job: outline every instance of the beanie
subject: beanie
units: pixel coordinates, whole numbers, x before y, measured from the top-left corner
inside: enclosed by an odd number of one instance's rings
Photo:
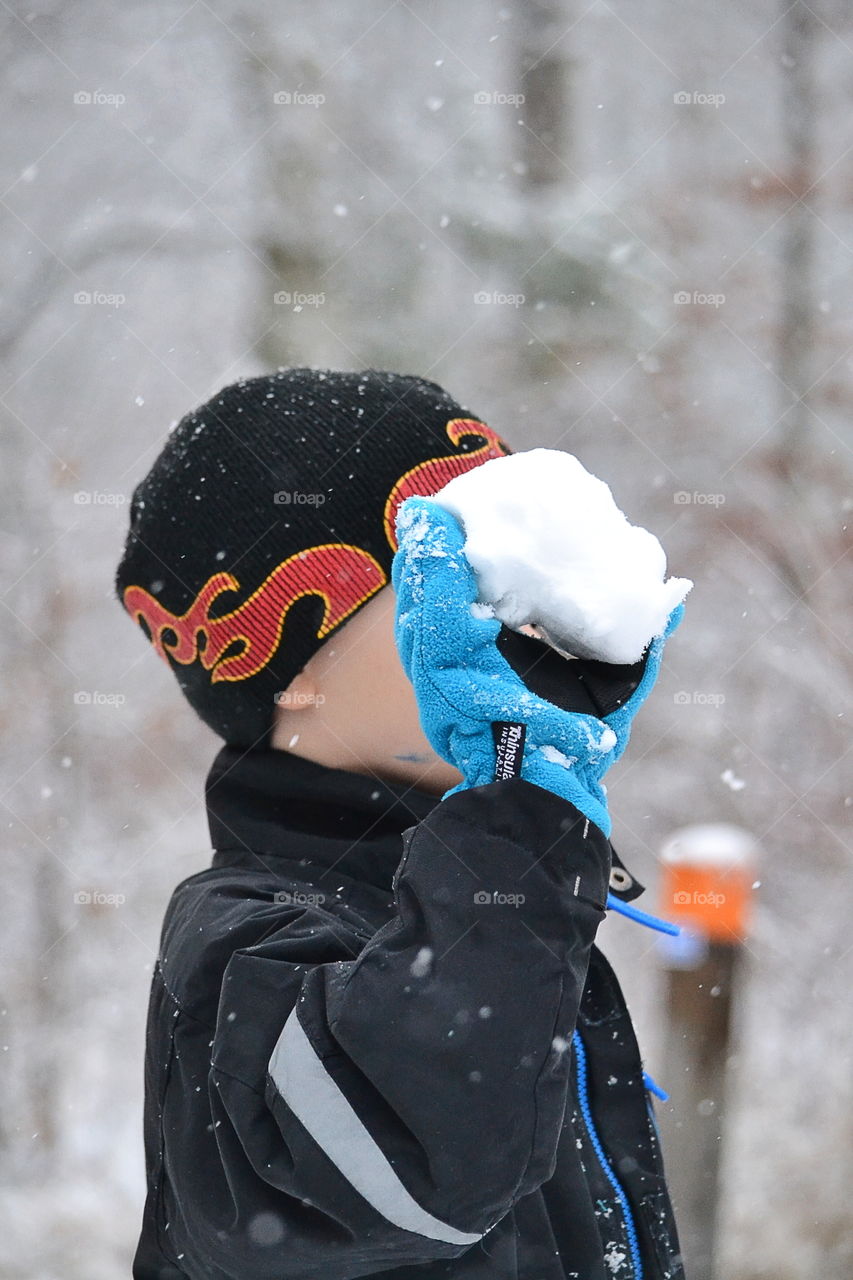
[[[297,368],[235,382],[185,417],[175,426],[147,476],[134,489],[130,506],[130,526],[114,582],[118,599],[177,677],[181,689],[201,719],[228,744],[270,748],[277,698],[323,643],[390,580],[397,506],[409,495],[429,496],[458,474],[511,450],[492,429],[467,413],[438,385],[420,378],[379,371],[349,372]]]

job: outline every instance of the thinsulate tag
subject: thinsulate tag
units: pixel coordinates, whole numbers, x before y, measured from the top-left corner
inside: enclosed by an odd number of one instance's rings
[[[526,730],[526,724],[515,722],[492,722],[492,730],[496,751],[495,780],[504,780],[519,776],[521,771]]]

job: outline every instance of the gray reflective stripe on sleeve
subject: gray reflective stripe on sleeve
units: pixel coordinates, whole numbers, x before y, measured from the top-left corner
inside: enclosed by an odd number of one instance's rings
[[[325,1069],[302,1028],[294,1008],[286,1022],[269,1062],[269,1073],[279,1093],[305,1128],[355,1189],[387,1220],[405,1230],[448,1243],[470,1245],[480,1240],[483,1235],[462,1232],[437,1219],[421,1207],[406,1189],[383,1153],[362,1123],[337,1085]]]

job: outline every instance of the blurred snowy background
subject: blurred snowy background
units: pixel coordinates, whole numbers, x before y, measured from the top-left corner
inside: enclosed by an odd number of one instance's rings
[[[850,804],[850,408],[853,395],[853,10],[840,0],[721,3],[611,0],[366,0],[356,3],[13,1],[0,7],[5,105],[2,146],[2,490],[3,944],[0,1275],[11,1280],[111,1280],[128,1275],[143,1199],[141,1116],[144,1017],[160,922],[173,885],[210,861],[201,785],[217,745],[111,596],[130,498],[175,418],[235,377],[290,363],[386,367],[433,377],[518,447],[563,446],[610,483],[619,506],[662,539],[672,571],[697,582],[656,692],[610,782],[616,848],[650,890],[639,904],[655,910],[661,842],[685,821],[735,821],[758,837],[764,853],[737,1000],[723,1134],[718,1276],[731,1280],[848,1280],[853,1271],[853,1061]],[[665,1086],[661,964],[650,932],[610,917],[598,937],[621,973],[649,1071]],[[663,1126],[691,1123],[658,1105]]]

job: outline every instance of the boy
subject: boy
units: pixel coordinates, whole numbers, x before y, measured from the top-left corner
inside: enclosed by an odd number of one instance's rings
[[[213,865],[179,884],[167,909],[149,1009],[144,1112],[148,1193],[133,1273],[136,1280],[345,1280],[366,1276],[524,1280],[680,1279],[683,1273],[653,1114],[628,1013],[614,974],[593,942],[605,908],[643,892],[613,852],[602,773],[627,743],[631,717],[657,677],[664,635],[633,668],[575,663],[471,610],[477,587],[462,553],[463,531],[429,496],[462,471],[510,451],[501,438],[433,383],[386,373],[340,373],[298,369],[236,383],[180,422],[133,498],[126,549],[115,580],[119,599],[172,669],[194,709],[224,741],[205,783]]]

